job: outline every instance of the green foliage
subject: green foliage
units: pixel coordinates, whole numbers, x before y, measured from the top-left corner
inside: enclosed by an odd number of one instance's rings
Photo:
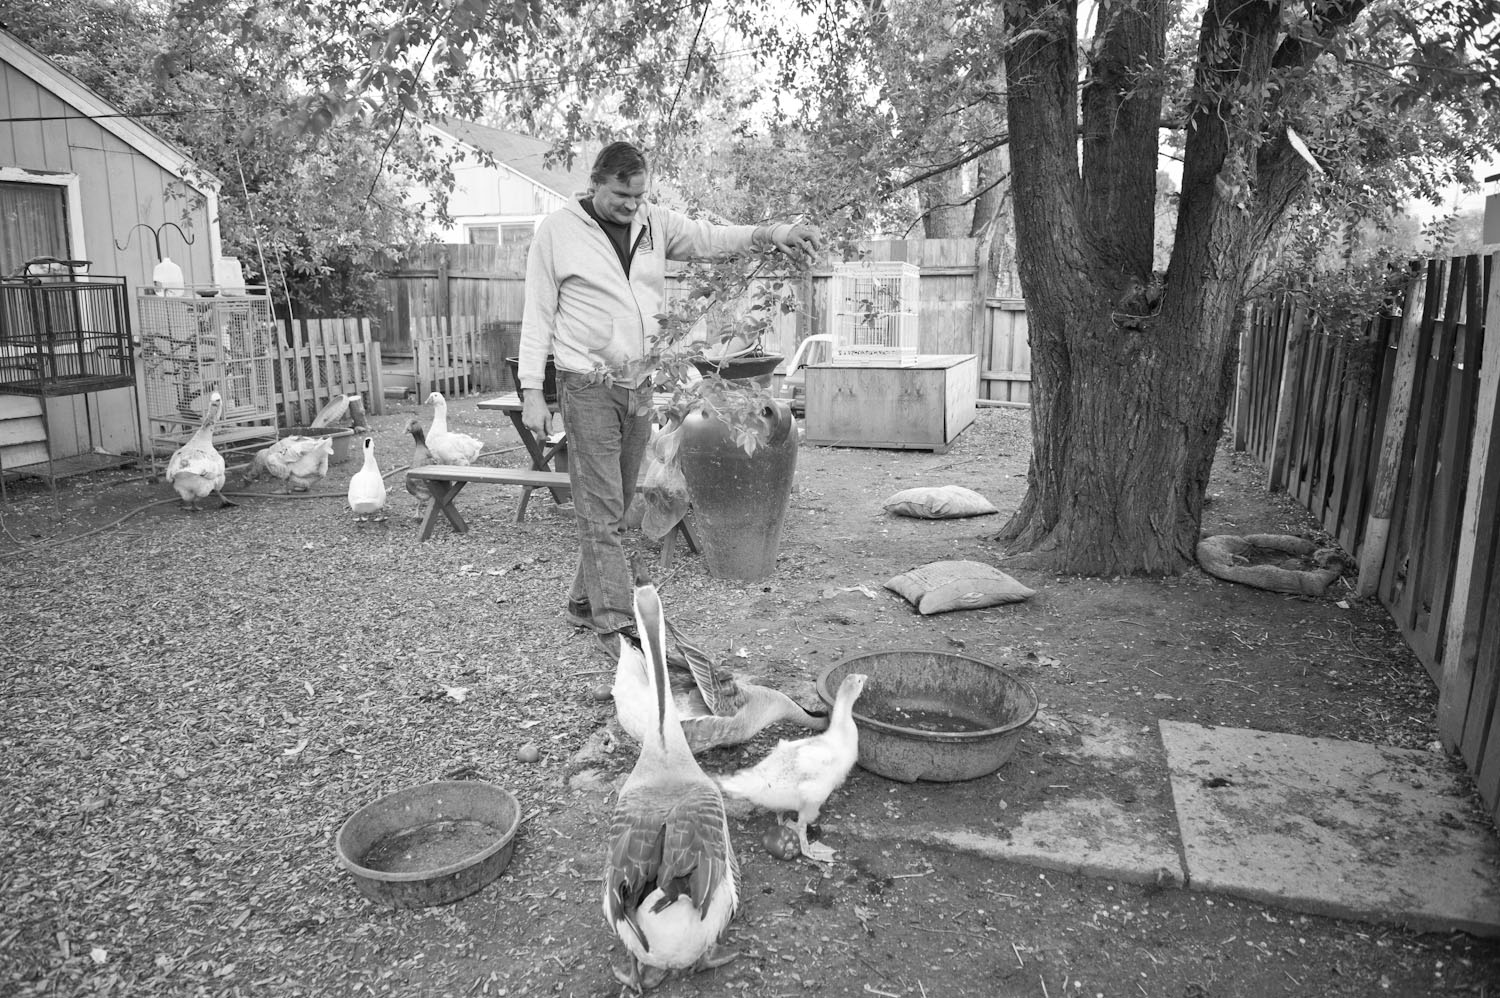
[[[699,262],[686,265],[679,282],[683,292],[673,298],[651,338],[646,361],[656,372],[656,390],[670,395],[670,400],[657,408],[666,425],[677,426],[690,412],[699,411],[728,423],[738,445],[750,455],[767,440],[771,425],[763,414],[773,398],[768,391],[745,379],[726,379],[715,371],[701,372],[698,362],[709,358],[765,356],[763,338],[779,315],[790,314],[799,308],[793,264],[775,250],[765,250],[748,262],[743,259]]]
[[[127,114],[137,115],[190,156],[189,173],[218,183],[223,253],[241,259],[250,283],[264,284],[279,303],[291,298],[303,314],[368,314],[373,305],[381,254],[420,238],[422,214],[404,205],[406,185],[434,177],[422,172],[420,151],[409,137],[379,135],[363,120],[313,116],[314,127],[304,131],[283,126],[302,100],[289,69],[301,44],[291,21],[245,12],[242,37],[258,39],[252,48],[211,33],[184,34],[163,9],[113,0],[86,0],[24,5],[2,0],[0,16],[14,33],[76,75]]]

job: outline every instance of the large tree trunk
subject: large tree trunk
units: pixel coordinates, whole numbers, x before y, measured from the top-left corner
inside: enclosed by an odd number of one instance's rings
[[[930,239],[959,238],[967,236],[975,208],[965,191],[964,178],[966,167],[958,167],[928,181],[919,188],[919,199],[923,208],[922,235]]]
[[[1250,256],[1272,213],[1258,210],[1249,137],[1259,133],[1260,89],[1269,72],[1279,6],[1211,0],[1200,43],[1199,101],[1192,110],[1176,239],[1164,285],[1151,275],[1157,141],[1162,92],[1150,69],[1162,65],[1168,4],[1162,0],[1100,3],[1098,32],[1079,101],[1075,7],[1043,0],[1024,0],[1007,64],[1011,148],[1028,152],[1012,157],[1019,272],[1028,307],[1033,362],[1032,407],[1034,445],[1027,496],[999,536],[1028,563],[1080,574],[1170,574],[1194,564],[1205,490],[1232,383],[1236,318]]]

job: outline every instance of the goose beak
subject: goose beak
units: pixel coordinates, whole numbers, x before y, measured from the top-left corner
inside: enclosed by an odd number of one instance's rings
[[[634,610],[643,653],[646,659],[646,666],[656,703],[659,737],[664,737],[664,727],[667,709],[667,699],[670,695],[665,665],[666,657],[666,640],[664,615],[659,595],[654,585],[649,582],[638,584],[634,592]]]

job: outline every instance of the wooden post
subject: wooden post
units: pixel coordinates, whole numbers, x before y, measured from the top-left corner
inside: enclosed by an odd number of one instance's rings
[[[1492,280],[1484,327],[1486,334],[1480,366],[1480,380],[1465,499],[1444,638],[1438,719],[1439,736],[1449,751],[1456,749],[1464,732],[1466,713],[1475,675],[1485,591],[1477,584],[1485,567],[1481,562],[1493,542],[1496,525],[1496,478],[1500,473],[1500,439],[1495,428],[1500,416],[1500,285]],[[1477,315],[1466,315],[1466,335],[1473,335],[1477,327]],[[1500,273],[1500,251],[1491,256],[1491,274]]]
[[[370,406],[375,415],[385,415],[385,401],[383,379],[381,345],[380,341],[373,339],[368,322],[362,322],[363,340],[368,359],[369,376],[371,385]]]
[[[1301,378],[1301,360],[1305,352],[1303,346],[1308,336],[1308,317],[1305,309],[1299,305],[1293,308],[1289,320],[1283,355],[1282,376],[1277,398],[1276,415],[1268,462],[1269,479],[1267,484],[1268,490],[1275,491],[1287,488],[1286,455],[1290,448],[1292,423],[1295,412],[1295,388]]]
[[[1397,358],[1387,410],[1375,485],[1363,540],[1358,556],[1359,566],[1356,594],[1361,597],[1369,596],[1377,590],[1389,534],[1392,506],[1414,386],[1414,378],[1419,349],[1422,345],[1421,325],[1425,309],[1426,275],[1420,272],[1409,278],[1403,309]]]
[[[1249,352],[1252,325],[1251,318],[1253,313],[1249,305],[1240,311],[1240,328],[1235,400],[1232,422],[1232,446],[1235,451],[1244,451],[1247,447],[1249,415],[1251,374]]]

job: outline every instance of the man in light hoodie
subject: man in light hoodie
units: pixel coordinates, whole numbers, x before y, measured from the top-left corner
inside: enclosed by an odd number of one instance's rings
[[[716,225],[646,202],[648,167],[642,151],[627,142],[614,142],[600,151],[591,173],[592,192],[546,217],[539,225],[528,254],[518,370],[524,425],[541,439],[549,434],[553,418],[543,394],[545,363],[551,353],[556,368],[560,410],[567,431],[570,484],[581,544],[578,566],[566,607],[571,622],[596,630],[606,651],[618,656],[620,635],[636,639],[632,606],[634,582],[622,548],[621,528],[652,430],[652,370],[647,355],[651,336],[667,308],[665,290],[666,263],[772,248],[808,260],[822,246],[820,229],[810,224]]]

